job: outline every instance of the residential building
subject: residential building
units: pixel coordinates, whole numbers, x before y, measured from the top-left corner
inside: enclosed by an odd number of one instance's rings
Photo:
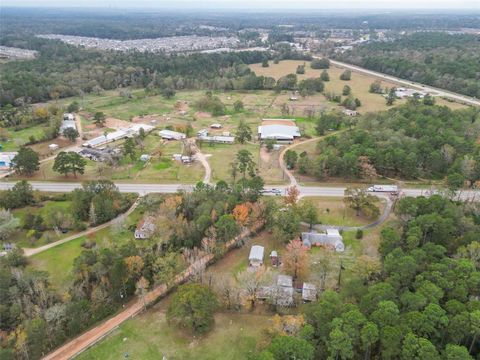
[[[343,238],[337,229],[327,229],[324,233],[310,232],[306,232],[302,233],[302,240],[304,245],[308,247],[317,246],[322,246],[326,247],[331,248],[338,252],[342,252],[345,250],[345,246],[343,242]]]
[[[135,239],[149,239],[154,233],[156,228],[153,217],[146,217],[139,222],[135,231],[134,234]]]
[[[159,136],[163,138],[163,139],[172,140],[181,140],[186,138],[186,134],[179,132],[178,132],[165,129],[160,131],[159,132]]]

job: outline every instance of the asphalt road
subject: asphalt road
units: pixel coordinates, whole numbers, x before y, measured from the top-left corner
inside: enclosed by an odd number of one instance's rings
[[[480,106],[480,99],[471,98],[471,97],[451,92],[446,90],[433,87],[425,85],[420,83],[414,82],[378,72],[366,69],[358,66],[352,65],[334,60],[330,59],[331,63],[340,67],[347,68],[352,70],[358,72],[374,76],[380,79],[392,81],[412,88],[426,92],[431,94],[431,95],[444,97],[476,106]]]
[[[117,183],[116,184],[120,192],[138,193],[140,195],[144,195],[150,193],[174,193],[180,190],[191,190],[194,185],[170,184],[139,184]],[[343,197],[346,187],[305,186],[297,186],[302,197],[306,196]],[[47,192],[68,192],[81,187],[81,183],[65,182],[29,182],[34,189]],[[403,190],[404,195],[415,197],[425,195],[429,195],[429,189],[419,189],[409,188]],[[463,199],[480,199],[480,190],[465,190],[460,192],[459,197]],[[268,191],[274,189],[278,189],[284,195],[288,186],[267,186],[264,188]],[[14,186],[15,182],[0,182],[0,190],[6,190]],[[266,193],[266,195],[273,195],[273,193]],[[386,195],[383,193],[377,193],[380,195]]]

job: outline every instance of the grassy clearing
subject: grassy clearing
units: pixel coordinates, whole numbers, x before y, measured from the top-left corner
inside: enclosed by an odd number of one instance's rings
[[[359,226],[366,225],[373,222],[376,219],[371,219],[366,217],[361,214],[357,216],[355,211],[345,205],[343,198],[335,197],[304,197],[299,201],[312,201],[316,208],[317,206],[319,219],[321,224],[343,226]],[[379,206],[381,213],[385,207],[385,203],[379,199],[376,206]]]
[[[331,65],[327,71],[330,76],[330,81],[325,83],[325,91],[332,91],[340,95],[344,86],[347,85],[351,86],[353,96],[359,98],[363,105],[357,110],[362,113],[385,110],[388,108],[382,95],[372,94],[369,91],[370,84],[379,79],[376,77],[357,72],[352,71],[352,76],[350,81],[343,81],[339,79],[341,73],[345,70],[337,66]],[[277,79],[283,76],[291,73],[295,73],[298,65],[306,64],[306,72],[302,75],[297,75],[299,80],[314,77],[319,77],[323,70],[311,69],[308,61],[288,60],[284,60],[275,65],[272,61],[266,69],[259,64],[251,64],[250,68],[258,75],[268,76]],[[438,98],[436,102],[440,105],[445,105],[453,109],[464,108],[464,105],[453,102],[449,102],[442,99]],[[382,80],[382,87],[388,87],[399,86],[393,82]],[[324,99],[322,106],[329,107],[335,106],[335,104],[329,103]],[[407,100],[398,100],[394,103],[399,105]]]
[[[128,229],[130,225],[137,223],[143,213],[137,208],[133,213],[131,213],[125,221],[122,232],[113,231],[112,227],[107,227],[87,236],[83,236],[30,257],[30,265],[36,269],[48,272],[52,283],[57,289],[65,289],[72,279],[72,275],[71,271],[73,267],[74,259],[79,256],[83,249],[82,245],[86,240],[93,241],[100,247],[111,247],[116,245],[125,243],[133,239],[133,233]]]
[[[9,141],[1,142],[3,149],[0,151],[17,151],[20,147],[28,142],[32,136],[36,139],[39,140],[43,138],[45,134],[45,132],[48,128],[48,126],[38,125],[35,126],[16,131],[12,129],[8,128],[8,133]]]
[[[203,337],[194,337],[177,328],[168,325],[163,311],[153,309],[123,324],[102,342],[80,355],[78,360],[95,359],[105,360],[122,358],[128,353],[130,358],[147,360],[160,359],[164,356],[169,359],[174,360],[186,359],[211,360],[219,359],[228,360],[245,359],[254,354],[259,341],[263,336],[262,331],[268,324],[268,316],[245,314],[216,314],[215,319],[215,327],[210,333]]]
[[[11,214],[20,219],[20,226],[22,226],[27,213],[43,216],[42,217],[45,223],[48,214],[54,211],[63,211],[68,212],[70,208],[71,202],[69,201],[47,201],[34,205],[36,206],[31,206],[13,210]],[[32,243],[27,238],[27,230],[20,228],[10,236],[9,241],[16,243],[19,247],[37,247],[60,239],[75,233],[71,231],[66,234],[61,233],[57,233],[52,230],[48,230],[44,232],[41,238]]]

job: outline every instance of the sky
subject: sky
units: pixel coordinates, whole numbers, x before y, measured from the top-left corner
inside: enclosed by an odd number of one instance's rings
[[[89,0],[0,0],[1,6],[10,7],[33,7],[106,8],[120,9],[127,8],[137,8],[200,9],[210,8],[223,9],[325,9],[473,9],[480,10],[480,0],[403,0],[399,1],[373,0],[334,0],[336,1],[317,0],[200,0]]]

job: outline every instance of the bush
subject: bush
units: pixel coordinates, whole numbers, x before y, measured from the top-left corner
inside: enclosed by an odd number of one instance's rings
[[[328,69],[330,65],[330,63],[328,59],[324,58],[320,59],[315,59],[311,61],[311,65],[310,65],[312,69]]]
[[[355,237],[357,239],[362,239],[363,237],[363,230],[361,229],[357,229]]]

